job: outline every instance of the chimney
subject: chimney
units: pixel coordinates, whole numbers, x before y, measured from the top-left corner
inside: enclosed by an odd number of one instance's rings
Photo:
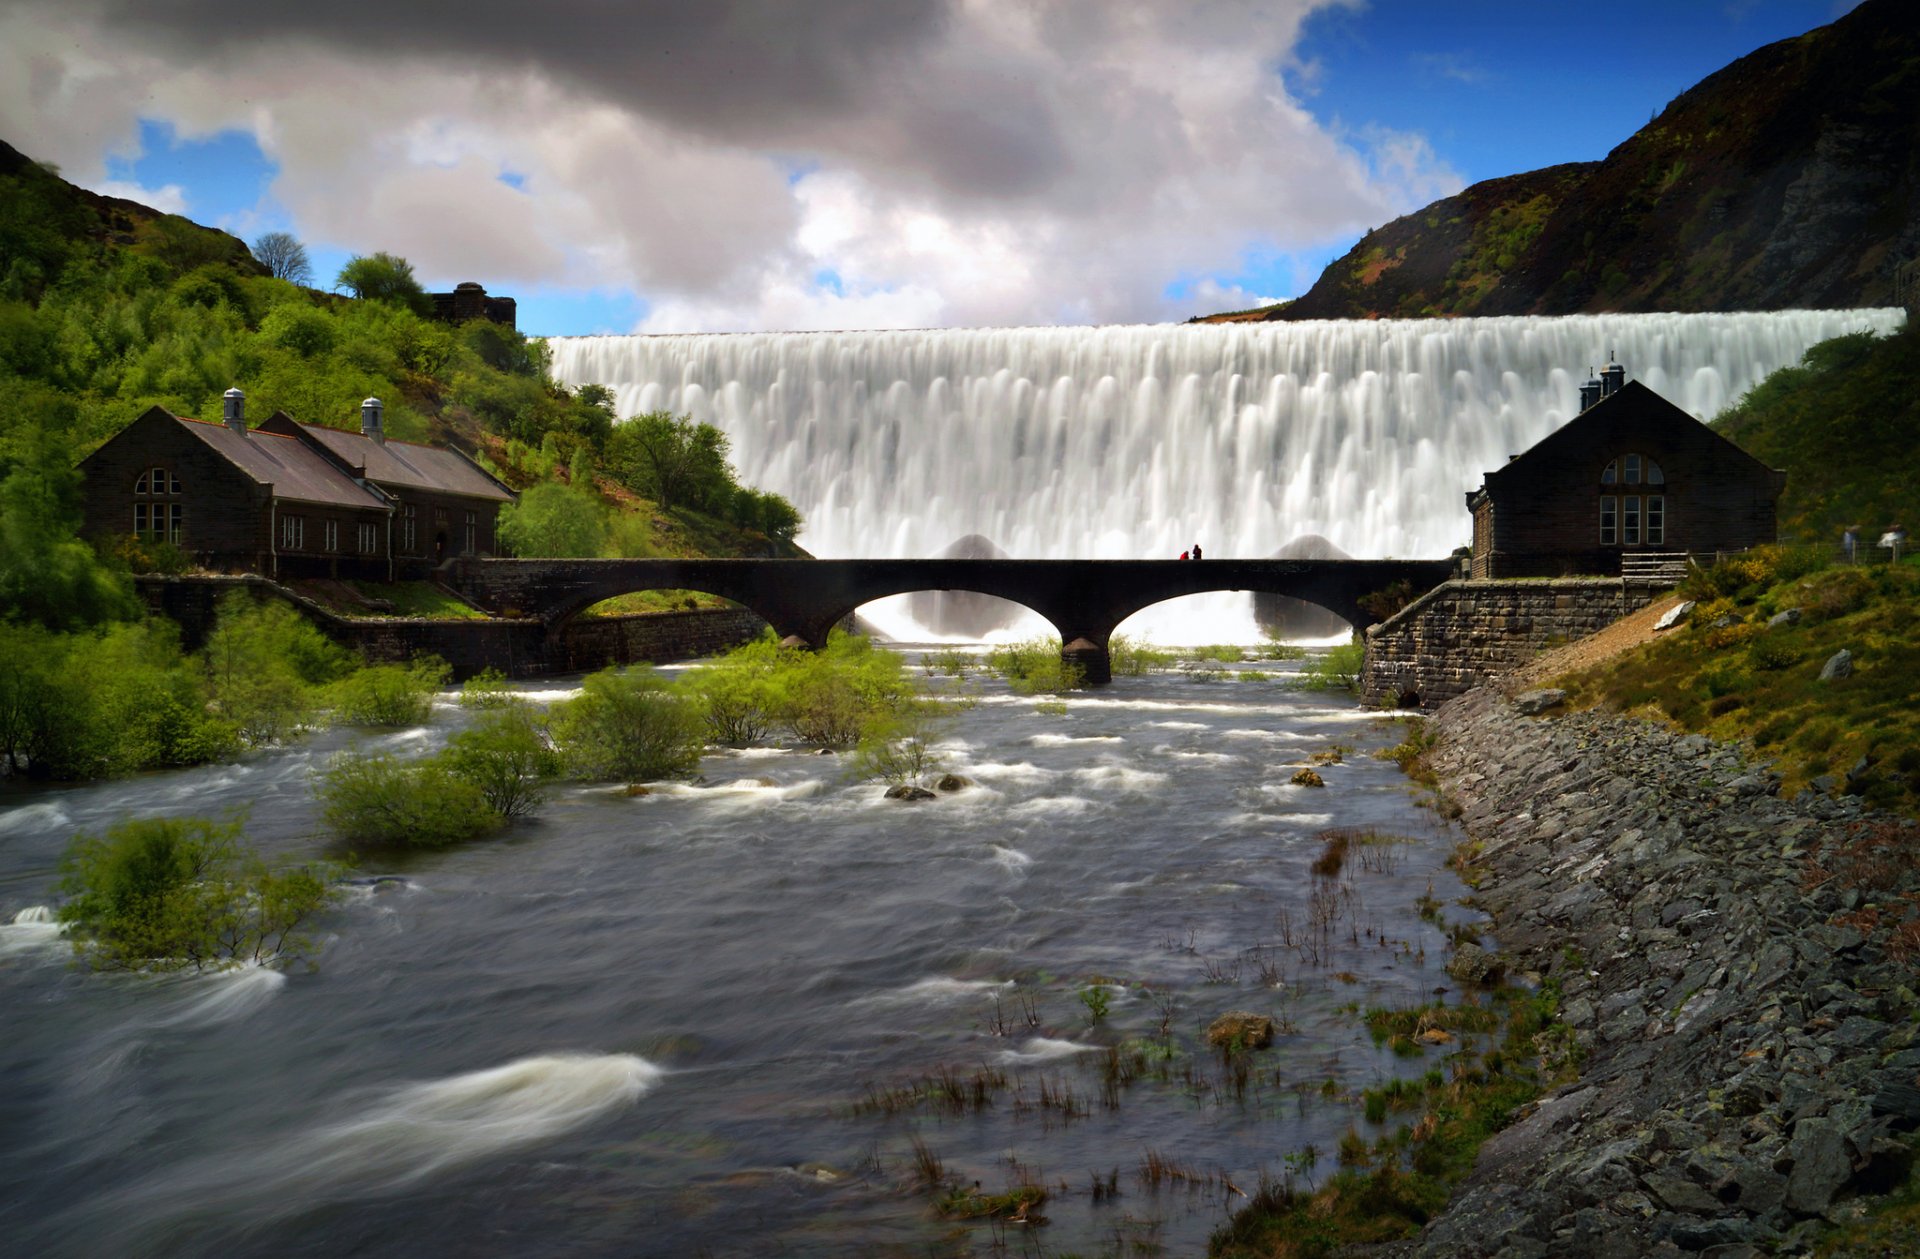
[[[244,434],[249,430],[244,416],[245,394],[237,387],[233,387],[225,392],[223,418],[226,425],[237,433]]]
[[[1608,367],[1602,372],[1602,378],[1604,385],[1602,396],[1611,396],[1619,391],[1624,387],[1625,379],[1625,371],[1624,366],[1613,361],[1611,353]]]
[[[384,444],[384,434],[382,426],[383,403],[376,397],[368,397],[361,403],[362,433],[380,444]]]
[[[1580,404],[1579,409],[1582,413],[1599,401],[1602,395],[1603,385],[1599,379],[1590,375],[1590,380],[1580,387]]]

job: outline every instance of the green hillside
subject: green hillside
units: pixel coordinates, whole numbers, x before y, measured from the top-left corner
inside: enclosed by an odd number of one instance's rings
[[[1861,333],[1813,346],[1799,366],[1775,373],[1714,422],[1715,428],[1768,464],[1788,472],[1787,486],[1778,507],[1781,541],[1834,549],[1847,525],[1858,525],[1869,545],[1894,522],[1913,527],[1920,521],[1920,473],[1916,469],[1916,436],[1920,434],[1920,329],[1911,326],[1887,338]]]
[[[101,595],[86,595],[85,563],[70,547],[48,558],[75,531],[72,465],[152,404],[192,416],[219,416],[223,391],[238,384],[256,421],[281,410],[304,422],[357,428],[360,399],[382,397],[391,436],[453,445],[475,455],[526,496],[502,517],[502,538],[522,554],[647,555],[788,553],[800,518],[784,500],[737,484],[718,430],[660,415],[617,426],[609,392],[591,385],[570,391],[550,378],[545,343],[489,322],[440,323],[404,261],[379,254],[349,265],[365,297],[348,297],[274,277],[237,238],[152,209],[81,190],[0,143],[0,592],[4,613],[54,624],[97,619]],[[131,551],[108,560],[162,568],[179,559]],[[96,611],[55,612],[60,599],[79,599]]]

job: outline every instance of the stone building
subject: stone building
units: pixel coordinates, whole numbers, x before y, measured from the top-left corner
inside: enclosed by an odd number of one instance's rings
[[[458,451],[384,439],[379,400],[363,402],[361,434],[320,428],[277,414],[254,430],[246,424],[242,391],[228,390],[222,423],[207,422],[152,407],[82,461],[83,534],[96,538],[131,535],[145,543],[172,543],[204,569],[288,578],[331,577],[381,581],[424,578],[440,562],[460,554],[491,555],[499,507],[514,500],[513,492]]]
[[[1618,577],[1638,557],[1739,551],[1776,540],[1776,502],[1785,485],[1785,473],[1769,468],[1724,437],[1640,383],[1625,381],[1625,369],[1616,364],[1581,390],[1583,409],[1576,417],[1498,470],[1487,473],[1482,488],[1466,495],[1472,518],[1471,576],[1476,579],[1581,575]]]
[[[483,319],[512,328],[517,324],[517,299],[505,296],[489,296],[481,284],[469,281],[457,285],[452,292],[437,292],[429,294],[435,318],[449,322],[462,323],[472,320]]]

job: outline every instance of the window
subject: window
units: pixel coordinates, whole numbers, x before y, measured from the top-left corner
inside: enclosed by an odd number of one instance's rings
[[[1641,453],[1628,453],[1609,462],[1602,470],[1599,526],[1600,546],[1636,545],[1665,545],[1664,495],[1648,495],[1643,498],[1639,495],[1616,497],[1609,491],[1616,486],[1661,486],[1665,484],[1663,471],[1655,461]]]
[[[465,538],[464,553],[473,554],[477,549],[477,514],[473,511],[466,511],[465,516],[464,532]]]
[[[414,554],[417,547],[417,510],[413,504],[405,504],[402,508],[402,526],[401,549],[403,553]]]
[[[168,469],[156,467],[142,473],[135,485],[135,494],[143,496],[178,496],[181,492],[180,481]]]
[[[281,547],[285,550],[304,550],[304,518],[296,515],[284,515],[280,517],[281,527]]]
[[[135,483],[134,533],[142,542],[179,542],[182,535],[184,508],[179,502],[155,501],[174,498],[181,494],[180,481],[168,469],[157,467],[143,472]]]
[[[378,534],[377,525],[370,523],[361,523],[358,527],[359,552],[363,554],[372,554],[376,552],[378,544]]]
[[[323,551],[334,552],[338,550],[338,525],[337,521],[329,519],[323,522]]]

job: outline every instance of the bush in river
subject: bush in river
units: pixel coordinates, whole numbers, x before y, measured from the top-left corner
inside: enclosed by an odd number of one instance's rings
[[[703,748],[701,717],[692,700],[650,672],[611,669],[585,677],[581,696],[553,707],[549,728],[564,771],[575,778],[605,781],[642,781],[686,774],[697,768]]]
[[[875,648],[868,638],[835,630],[822,652],[785,652],[779,679],[779,720],[800,741],[836,748],[852,747],[868,731],[895,718],[918,702],[919,691],[900,654]]]
[[[405,763],[385,754],[365,755],[349,752],[334,757],[315,783],[326,823],[344,842],[361,844],[437,848],[474,838],[498,827],[502,820],[481,786],[457,773],[438,757]]]
[[[945,706],[935,701],[913,705],[886,719],[874,721],[860,740],[853,760],[852,771],[860,777],[884,782],[891,786],[914,784],[942,768],[941,760],[932,748],[945,729]]]
[[[1310,660],[1301,673],[1304,683],[1311,688],[1355,691],[1364,666],[1365,648],[1362,642],[1355,640],[1331,648]]]
[[[526,816],[544,802],[546,784],[560,772],[560,759],[548,742],[540,721],[529,705],[518,703],[492,709],[474,723],[454,736],[441,760],[451,773],[478,788],[493,811],[504,819]]]
[[[1017,695],[1050,694],[1079,688],[1085,685],[1084,671],[1079,665],[1063,660],[1059,638],[1041,638],[995,648],[986,658],[986,666],[1002,676]]]
[[[79,955],[97,970],[197,970],[239,964],[279,965],[312,951],[314,945],[298,929],[336,896],[333,868],[309,865],[274,871],[241,842],[241,823],[195,818],[155,818],[127,821],[101,835],[78,834],[64,858],[60,888],[69,898],[59,911]]]
[[[781,649],[770,630],[760,638],[735,649],[711,663],[686,675],[678,686],[690,699],[706,724],[707,737],[720,745],[746,745],[762,740],[778,725],[784,701],[782,676],[795,653]]]
[[[393,664],[368,665],[344,677],[331,688],[330,697],[338,719],[354,725],[394,728],[423,724],[430,719],[433,697],[448,682],[451,672],[446,662],[433,655],[424,655],[405,665]]]

